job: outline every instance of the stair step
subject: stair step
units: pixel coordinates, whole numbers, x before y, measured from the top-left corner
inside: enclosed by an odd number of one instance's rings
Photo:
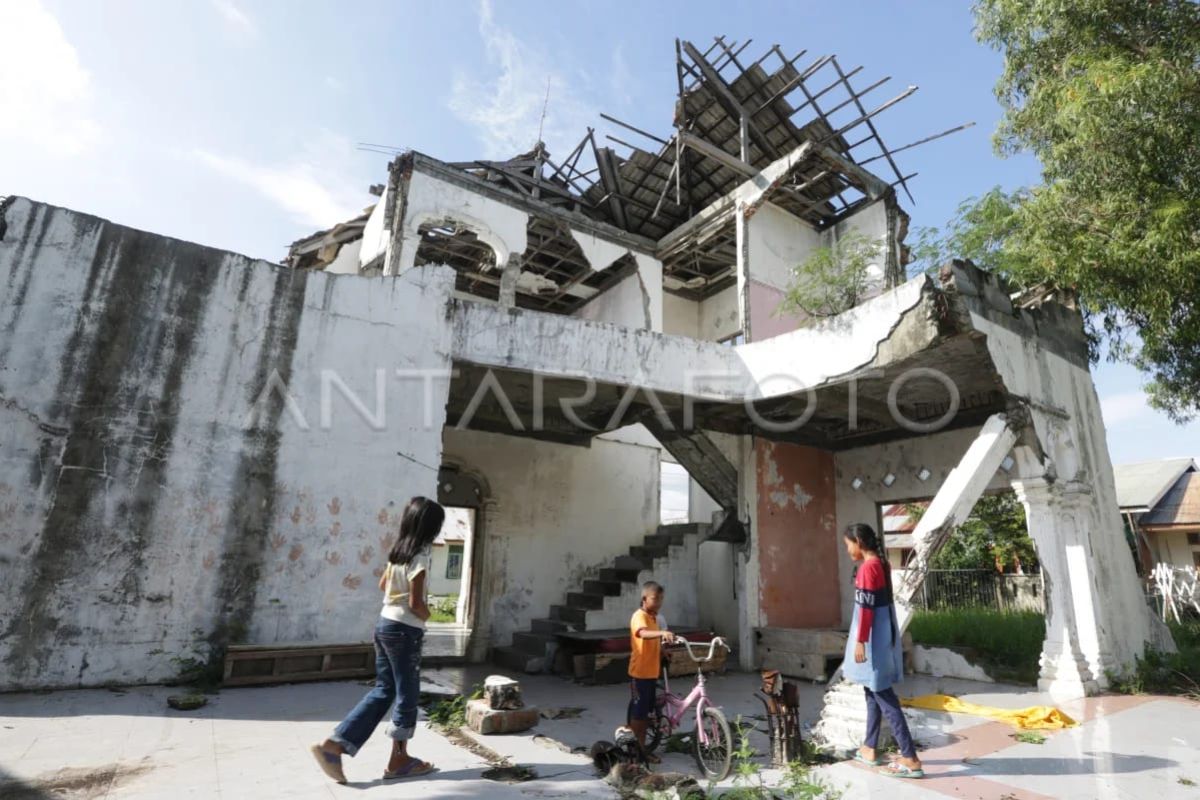
[[[532,656],[513,647],[494,647],[492,654],[492,659],[495,664],[506,669],[532,674],[538,674],[544,670],[545,662],[544,657]]]
[[[556,641],[554,635],[528,632],[517,632],[513,634],[512,645],[517,650],[539,657],[545,657],[548,645]]]
[[[604,596],[619,596],[622,591],[622,583],[619,581],[605,580],[585,580],[583,584],[584,592],[591,594],[596,594]]]
[[[684,542],[684,534],[655,534],[644,537],[643,545],[653,547],[668,548],[673,545],[682,545]]]
[[[705,523],[692,522],[694,523],[678,523],[662,525],[658,526],[656,533],[662,535],[662,534],[685,535],[696,535],[700,534],[702,530],[710,526]]]
[[[602,568],[599,572],[599,579],[603,581],[617,581],[627,583],[636,583],[638,579],[639,569]]]
[[[619,570],[631,571],[638,573],[652,567],[652,560],[639,558],[632,555],[621,555],[616,558],[613,565]]]
[[[576,624],[580,626],[586,625],[586,610],[562,605],[553,605],[550,609],[550,615],[552,619],[571,624]]]
[[[562,621],[555,619],[547,618],[531,619],[531,630],[533,633],[548,634],[552,634],[556,632],[569,630],[569,625]]]
[[[668,554],[668,548],[664,546],[660,547],[656,546],[642,546],[634,545],[629,548],[630,555],[641,559],[643,562],[652,561],[656,558],[666,557]]]
[[[604,595],[600,594],[593,594],[586,592],[569,592],[567,595],[567,602],[568,606],[578,609],[595,610],[603,609],[604,605]]]

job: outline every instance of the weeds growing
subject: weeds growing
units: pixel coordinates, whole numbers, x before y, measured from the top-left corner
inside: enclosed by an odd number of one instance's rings
[[[977,608],[917,612],[912,621],[910,631],[915,643],[931,646],[950,647],[966,651],[979,662],[992,677],[998,680],[1027,684],[1037,684],[1039,661],[1045,636],[1045,620],[1042,614],[1035,612],[1008,612]]]

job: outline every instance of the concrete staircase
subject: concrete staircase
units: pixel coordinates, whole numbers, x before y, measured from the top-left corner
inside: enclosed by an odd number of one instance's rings
[[[532,674],[549,671],[557,645],[554,633],[561,631],[601,630],[627,627],[630,615],[639,605],[642,582],[655,579],[670,585],[669,573],[672,560],[680,561],[690,548],[694,552],[700,538],[707,533],[710,526],[702,523],[660,525],[655,533],[645,536],[642,544],[630,546],[628,554],[617,556],[611,566],[600,569],[575,591],[568,592],[564,604],[551,606],[547,617],[532,619],[529,631],[514,633],[511,645],[493,648],[492,659],[499,666]]]

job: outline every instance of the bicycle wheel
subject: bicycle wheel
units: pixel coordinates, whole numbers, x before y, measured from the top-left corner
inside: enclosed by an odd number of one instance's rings
[[[708,744],[701,744],[700,730],[694,737],[694,755],[698,765],[706,778],[713,781],[720,781],[728,776],[731,766],[733,743],[731,732],[727,720],[721,711],[713,707],[706,707],[700,721]]]
[[[656,703],[647,720],[646,740],[644,749],[648,753],[654,753],[670,734],[670,724],[663,710],[663,703],[660,697]],[[635,701],[631,700],[627,708],[626,725],[630,725],[632,718],[632,708]]]

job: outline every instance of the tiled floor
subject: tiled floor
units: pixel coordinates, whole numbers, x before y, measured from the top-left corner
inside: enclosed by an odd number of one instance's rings
[[[380,796],[445,798],[616,797],[593,773],[587,758],[556,747],[586,747],[598,739],[608,739],[625,718],[626,686],[583,687],[552,677],[522,678],[526,701],[542,708],[583,707],[578,717],[544,721],[530,734],[482,737],[487,747],[537,770],[541,779],[512,787],[480,778],[487,765],[480,758],[422,727],[413,745],[414,752],[441,767],[437,775],[401,786],[380,782],[388,741],[377,734],[345,768],[352,783],[342,788],[327,781],[311,762],[306,745],[323,738],[366,689],[356,681],[224,690],[203,709],[188,713],[168,710],[164,701],[171,688],[147,687],[118,692],[95,690],[0,696],[0,783],[0,797],[57,798],[309,798],[352,797],[365,788]],[[1111,798],[1199,798],[1200,766],[1200,705],[1176,699],[1149,697],[1105,697],[1064,705],[1064,710],[1083,722],[1077,729],[1050,733],[1043,745],[1018,743],[1007,725],[982,719],[934,712],[909,712],[915,736],[923,745],[929,777],[924,781],[902,782],[849,762],[820,769],[820,776],[852,798]],[[1015,687],[913,678],[901,688],[902,695],[944,691],[979,703],[1016,708],[1045,702],[1045,698]],[[730,716],[751,722],[762,710],[752,694],[758,683],[755,675],[731,674],[712,679],[709,691]],[[487,673],[481,669],[430,671],[425,678],[431,686],[471,685]],[[802,717],[814,721],[820,707],[821,687],[805,686],[802,692]],[[688,756],[670,755],[663,768],[685,772],[695,771]],[[74,790],[59,794],[48,782],[57,779]],[[766,750],[765,736],[752,734],[757,749]]]

